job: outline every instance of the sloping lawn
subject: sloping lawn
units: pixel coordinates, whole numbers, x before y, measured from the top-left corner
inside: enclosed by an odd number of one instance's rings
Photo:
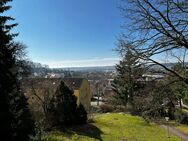
[[[95,118],[93,123],[87,125],[74,127],[67,129],[67,131],[63,133],[61,132],[54,132],[49,134],[47,138],[48,138],[48,141],[122,141],[127,141],[126,139],[128,139],[128,141],[181,141],[182,140],[177,137],[172,135],[169,139],[167,136],[167,132],[165,129],[161,128],[157,125],[153,124],[149,124],[144,121],[141,117],[133,116],[126,114],[118,114],[113,113],[109,114],[101,114],[96,117]]]

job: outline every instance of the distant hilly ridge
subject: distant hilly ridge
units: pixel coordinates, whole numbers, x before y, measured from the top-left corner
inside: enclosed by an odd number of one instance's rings
[[[168,68],[171,68],[177,64],[178,63],[163,63],[161,64]],[[155,65],[151,68],[158,69],[163,69],[163,67],[158,65]],[[185,66],[188,66],[188,62],[185,62]]]
[[[116,70],[115,66],[98,66],[94,67],[77,67],[65,68],[61,68],[65,70],[76,71],[115,71]],[[163,65],[169,68],[170,68],[177,64],[178,63],[162,63]],[[164,69],[162,67],[158,65],[155,65],[150,68],[158,70],[160,69]],[[185,65],[188,66],[188,62],[185,62]]]
[[[99,72],[104,71],[115,71],[115,66],[98,66],[94,67],[77,67],[63,68],[64,70],[77,71],[88,71],[92,72],[95,71],[93,72],[101,71]]]
[[[47,72],[66,71],[72,71],[87,72],[107,72],[114,71],[116,70],[115,66],[104,66],[88,67],[77,67],[61,68],[49,68],[48,65],[45,65],[38,63],[29,62],[28,64],[33,70],[33,72],[37,72],[39,70],[47,70]],[[153,70],[162,70],[163,68],[161,66],[157,65],[154,65],[150,68]],[[162,64],[169,68],[173,67],[173,66],[178,63],[164,63]],[[186,62],[185,65],[188,66],[188,62]]]

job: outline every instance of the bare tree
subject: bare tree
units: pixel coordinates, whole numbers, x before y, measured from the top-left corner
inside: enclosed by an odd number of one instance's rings
[[[165,53],[166,51],[173,50],[179,51],[181,49],[188,49],[188,0],[122,0],[122,3],[120,7],[123,15],[126,20],[124,27],[126,30],[126,34],[124,34],[120,40],[122,44],[126,44],[126,40],[130,40],[134,48],[132,48],[135,52],[142,60],[154,63],[162,67],[176,76],[180,79],[188,83],[188,79],[162,64],[162,63],[158,61],[153,59],[153,55],[154,56]]]

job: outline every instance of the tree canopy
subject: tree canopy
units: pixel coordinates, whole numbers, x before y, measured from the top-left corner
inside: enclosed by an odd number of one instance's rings
[[[122,4],[120,7],[121,10],[126,23],[124,27],[127,32],[123,33],[124,41],[129,40],[130,39],[135,48],[132,48],[139,57],[144,60],[161,66],[168,71],[182,80],[188,83],[188,79],[182,76],[175,71],[170,69],[153,57],[159,54],[163,54],[167,51],[177,51],[181,49],[188,49],[188,0],[123,0]]]
[[[1,0],[0,3],[0,126],[0,135],[2,139],[10,141],[29,141],[29,137],[32,133],[33,135],[34,124],[32,120],[32,118],[28,108],[27,100],[24,95],[21,89],[20,88],[20,84],[19,80],[20,76],[18,61],[20,60],[21,54],[20,54],[23,50],[19,44],[14,41],[14,37],[18,35],[17,33],[12,33],[11,31],[16,25],[17,27],[17,23],[12,23],[10,22],[14,20],[14,18],[5,15],[4,11],[5,12],[11,8],[11,6],[7,6],[7,3],[13,1],[11,0]]]

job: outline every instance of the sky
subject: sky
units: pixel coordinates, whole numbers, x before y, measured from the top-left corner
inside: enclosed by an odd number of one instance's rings
[[[107,66],[117,64],[119,59],[118,54],[113,50],[116,48],[117,38],[121,31],[122,19],[120,11],[118,8],[118,4],[119,0],[15,0],[11,2],[12,8],[7,14],[9,14],[16,19],[15,21],[19,24],[14,31],[19,32],[19,36],[15,39],[27,45],[27,54],[29,59],[33,61],[48,65],[51,67],[75,67],[98,66]]]

